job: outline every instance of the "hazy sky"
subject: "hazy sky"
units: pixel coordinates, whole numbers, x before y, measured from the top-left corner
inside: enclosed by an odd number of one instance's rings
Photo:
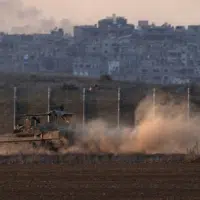
[[[95,24],[98,20],[107,16],[110,16],[114,13],[120,16],[126,17],[130,23],[136,24],[139,19],[144,20],[146,19],[157,24],[161,24],[167,22],[174,25],[181,24],[185,25],[190,24],[200,24],[200,0],[0,0],[0,31],[19,33],[47,32],[56,26],[60,26],[67,32],[72,32],[74,24]]]
[[[175,24],[186,24],[191,23],[200,24],[200,0],[23,0],[24,4],[30,6],[35,6],[39,9],[43,10],[44,15],[48,16],[52,16],[58,19],[63,18],[67,18],[75,22],[80,23],[94,23],[100,18],[105,16],[109,16],[113,13],[124,16],[128,18],[129,22],[134,23],[139,19],[149,19],[154,22],[159,24],[167,21],[167,22]]]

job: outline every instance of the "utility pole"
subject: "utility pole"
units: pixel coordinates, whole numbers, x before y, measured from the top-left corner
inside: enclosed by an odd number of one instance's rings
[[[82,122],[82,127],[84,131],[85,125],[85,100],[86,90],[87,89],[83,88],[83,109],[82,113],[83,111]]]
[[[118,107],[117,120],[117,126],[119,130],[120,124],[120,106],[121,94],[121,90],[122,89],[118,88]]]
[[[48,114],[49,114],[50,110],[50,99],[51,93],[51,89],[52,88],[48,87],[48,99],[47,110]],[[47,119],[48,123],[50,122],[50,116],[48,115]]]
[[[13,127],[14,131],[16,128],[16,100],[17,96],[16,95],[17,89],[18,88],[14,87],[13,101]]]
[[[156,90],[157,89],[153,88],[153,117],[155,117],[156,111],[155,112],[156,106]]]

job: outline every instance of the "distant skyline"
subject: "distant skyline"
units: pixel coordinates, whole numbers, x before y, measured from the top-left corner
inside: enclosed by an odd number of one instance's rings
[[[4,31],[12,33],[34,33],[32,32],[42,33],[47,32],[56,26],[63,27],[66,32],[73,32],[73,25],[96,24],[98,20],[110,16],[115,13],[118,16],[122,16],[128,19],[128,23],[137,24],[138,20],[149,20],[150,23],[154,23],[160,25],[166,22],[175,25],[193,25],[200,24],[200,0],[0,0],[0,31]]]
[[[92,24],[96,23],[98,19],[110,16],[114,13],[118,15],[126,17],[130,23],[136,24],[138,20],[142,19],[146,19],[157,24],[161,24],[167,22],[176,25],[180,24],[184,25],[193,24],[200,24],[200,0],[41,0],[23,0],[24,4],[28,6],[34,6],[38,9],[42,10],[44,15],[48,17],[53,17],[57,19],[67,18],[74,23],[79,24]]]

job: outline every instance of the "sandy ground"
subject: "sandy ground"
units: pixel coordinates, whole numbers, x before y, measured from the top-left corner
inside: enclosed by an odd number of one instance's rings
[[[164,164],[159,163],[149,164],[137,164],[113,163],[98,164],[93,164],[77,165],[79,164],[67,165],[3,165],[0,166],[0,197],[5,200],[10,199],[14,200],[17,199],[29,200],[42,199],[54,200],[59,199],[75,199],[79,200],[84,199],[92,200],[97,199],[121,200],[142,199],[154,200],[161,199],[200,199],[200,164],[189,163],[181,164]]]

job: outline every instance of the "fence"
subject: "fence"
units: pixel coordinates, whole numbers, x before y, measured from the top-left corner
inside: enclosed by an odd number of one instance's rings
[[[67,111],[75,113],[76,121],[84,126],[89,120],[94,119],[101,118],[106,121],[110,124],[114,126],[120,127],[121,123],[122,124],[134,125],[134,111],[138,104],[138,103],[144,95],[144,91],[142,92],[138,89],[132,92],[129,90],[119,88],[115,90],[98,90],[91,91],[85,88],[83,90],[77,89],[72,90],[60,88],[55,86],[50,88],[51,87],[46,87],[42,88],[38,87],[30,87],[25,87],[4,88],[0,90],[0,110],[2,114],[2,118],[0,118],[0,122],[1,126],[0,133],[11,132],[15,126],[18,119],[18,115],[23,114],[33,114],[46,113],[53,109],[59,108],[62,104]],[[190,90],[188,87],[187,96],[188,103],[187,108],[188,122],[190,118]],[[156,96],[157,92],[155,88],[151,91],[153,107],[155,108],[156,104]],[[42,121],[49,121],[49,117],[43,117]],[[156,111],[154,108],[154,115],[156,115]]]
[[[35,114],[46,113],[54,109],[58,109],[62,105],[65,109],[67,111],[74,113],[76,117],[76,121],[84,126],[89,120],[94,119],[100,118],[108,122],[114,126],[120,127],[121,118],[121,114],[125,113],[126,114],[125,118],[129,118],[129,124],[133,123],[133,115],[134,111],[133,106],[134,103],[130,97],[132,95],[127,95],[128,99],[119,88],[116,90],[91,90],[84,88],[81,90],[63,90],[63,88],[55,87],[47,87],[44,89],[39,88],[21,87],[14,87],[13,92],[13,103],[10,102],[11,101],[10,96],[6,99],[11,103],[9,105],[9,116],[4,114],[4,120],[6,116],[8,126],[4,127],[4,131],[12,131],[10,127],[16,128],[15,127],[18,120],[18,115],[25,114]],[[49,121],[49,117],[42,117],[42,121]],[[127,113],[127,105],[128,107],[129,113]],[[13,125],[11,127],[11,121],[13,121]],[[126,103],[126,107],[122,106]]]

